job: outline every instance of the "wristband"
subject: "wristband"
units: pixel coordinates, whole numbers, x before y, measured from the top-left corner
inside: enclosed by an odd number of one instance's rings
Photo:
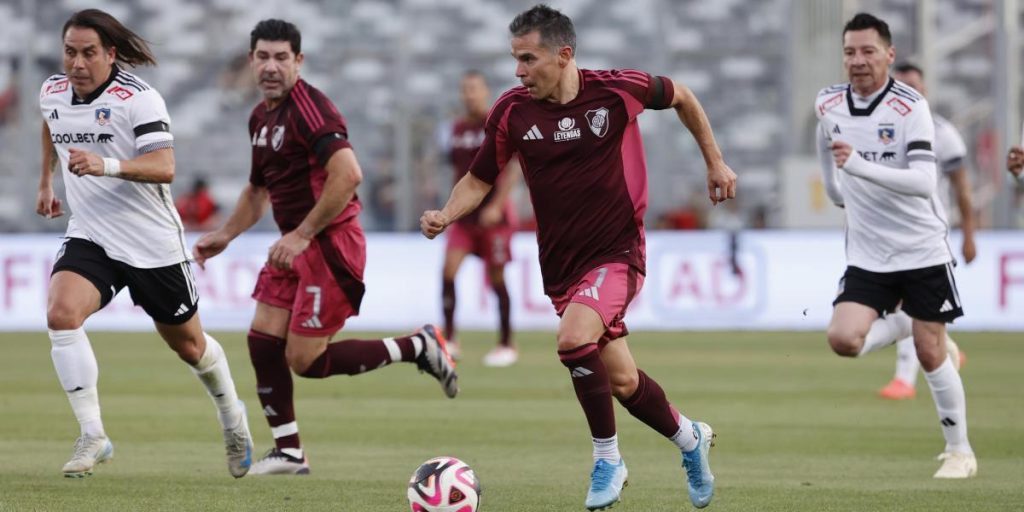
[[[113,177],[119,177],[121,174],[121,167],[120,160],[113,158],[103,158],[103,162],[104,166],[103,172],[104,176]]]

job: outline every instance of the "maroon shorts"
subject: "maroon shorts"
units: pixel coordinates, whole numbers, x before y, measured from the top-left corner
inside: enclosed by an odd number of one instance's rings
[[[603,346],[610,341],[626,336],[629,332],[623,320],[628,306],[642,288],[645,276],[632,266],[624,263],[608,263],[597,267],[587,273],[562,295],[550,297],[558,315],[561,317],[569,303],[578,303],[589,307],[598,313],[606,329],[599,341],[599,346]]]
[[[348,318],[357,314],[365,290],[362,279],[366,259],[364,234],[358,223],[352,222],[338,228],[323,232],[313,239],[309,247],[293,261],[292,270],[283,270],[265,265],[261,271],[252,297],[259,302],[291,311],[289,330],[303,336],[329,336],[341,330]]]
[[[460,223],[456,223],[447,228],[447,251],[460,250],[480,257],[487,266],[503,266],[511,260],[511,252],[510,247],[512,235],[514,231],[513,227],[507,224],[485,228],[477,225]]]

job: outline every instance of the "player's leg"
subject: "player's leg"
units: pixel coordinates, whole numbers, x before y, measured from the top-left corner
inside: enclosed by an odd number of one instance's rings
[[[101,417],[98,395],[98,365],[88,337],[83,328],[84,321],[112,300],[120,286],[110,261],[100,247],[90,242],[70,238],[65,243],[54,266],[49,285],[47,308],[48,335],[51,341],[51,355],[55,370],[80,427],[80,436],[76,441],[73,455],[63,468],[64,476],[77,477],[90,475],[95,465],[110,459],[113,454],[113,446],[105,433]]]
[[[827,332],[827,339],[834,352],[839,355],[849,357],[857,357],[870,351],[893,343],[910,334],[910,320],[907,315],[895,309],[900,299],[900,294],[893,282],[893,275],[871,272],[849,266],[840,282],[840,291],[833,303],[834,307],[833,314]]]
[[[512,341],[510,316],[511,303],[505,279],[505,263],[490,263],[487,268],[488,279],[497,299],[499,318],[499,340],[498,345],[490,350],[484,357],[483,362],[486,367],[506,367],[515,364],[518,359],[518,352]]]
[[[472,250],[472,238],[469,232],[462,224],[457,223],[449,227],[447,234],[445,256],[442,272],[442,302],[444,321],[444,336],[448,341],[450,350],[454,358],[458,358],[460,354],[460,347],[456,339],[455,311],[457,302],[455,281],[458,272],[465,258]]]
[[[120,264],[133,300],[153,319],[156,330],[172,350],[187,364],[206,390],[217,410],[225,445],[229,472],[237,478],[245,475],[251,465],[253,448],[244,407],[238,397],[224,350],[218,341],[204,332],[198,314],[198,292],[189,262],[151,269],[139,269]]]
[[[879,395],[884,398],[894,400],[913,399],[916,395],[916,385],[917,375],[920,368],[912,336],[901,339],[897,344],[897,357],[895,373],[893,379],[883,388],[879,391]]]

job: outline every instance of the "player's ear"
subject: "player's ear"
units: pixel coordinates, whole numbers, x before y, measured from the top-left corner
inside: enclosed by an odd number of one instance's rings
[[[573,58],[573,49],[568,46],[563,46],[558,50],[559,63],[561,67],[566,67]]]
[[[304,60],[304,53],[301,52],[296,55],[295,59],[297,66],[301,66]]]

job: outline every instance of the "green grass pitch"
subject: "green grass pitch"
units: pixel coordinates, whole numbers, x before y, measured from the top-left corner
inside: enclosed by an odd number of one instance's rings
[[[447,401],[435,381],[402,364],[357,377],[335,377],[321,381],[296,378],[297,414],[313,473],[307,477],[231,478],[225,468],[221,438],[212,405],[197,381],[153,333],[90,333],[100,366],[100,393],[106,428],[116,447],[114,460],[86,479],[64,479],[60,472],[79,430],[54,374],[45,333],[0,333],[0,510],[154,510],[406,511],[406,480],[421,461],[440,454],[461,457],[475,469],[484,486],[482,511],[581,511],[590,473],[590,441],[566,371],[558,362],[551,333],[518,333],[521,363],[509,369],[485,369],[478,362],[492,342],[493,334],[464,333],[465,356],[460,366],[462,394]],[[720,436],[710,461],[718,482],[711,511],[1003,511],[1024,509],[1024,343],[1019,334],[963,333],[956,336],[969,358],[964,372],[971,440],[979,458],[979,476],[969,481],[932,480],[943,445],[938,420],[922,377],[917,400],[894,404],[874,397],[891,376],[895,352],[891,349],[859,360],[841,359],[828,350],[821,333],[680,333],[634,333],[630,342],[639,365],[660,382],[675,405],[688,416],[709,422]],[[676,449],[616,405],[621,450],[630,470],[630,482],[616,511],[691,511]],[[260,413],[243,334],[220,333],[242,397],[247,403],[258,454],[270,446],[270,433]]]

